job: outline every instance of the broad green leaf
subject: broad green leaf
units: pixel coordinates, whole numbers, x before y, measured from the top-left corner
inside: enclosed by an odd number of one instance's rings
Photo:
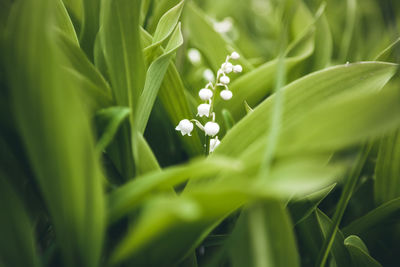
[[[382,265],[370,256],[367,248],[363,241],[357,236],[353,235],[350,236],[349,236],[345,239],[344,243],[348,250],[352,258],[353,264],[352,266],[357,267],[381,267]]]
[[[101,153],[111,142],[115,136],[123,121],[128,117],[130,113],[130,109],[126,107],[122,107],[116,106],[117,107],[112,107],[100,110],[96,113],[95,118],[97,129],[98,127],[99,139],[96,145],[96,150]]]
[[[240,163],[238,162],[222,158],[216,158],[214,161],[202,160],[195,161],[186,165],[180,165],[164,169],[160,172],[157,170],[136,178],[135,180],[127,183],[110,194],[109,199],[109,216],[111,221],[114,221],[134,209],[146,198],[150,196],[153,192],[167,190],[174,186],[184,182],[189,179],[199,179],[216,173],[222,170],[227,171],[238,171],[238,167],[240,170]]]
[[[97,0],[82,0],[83,12],[83,23],[82,28],[80,34],[80,43],[83,50],[92,62],[94,58],[94,47],[96,36],[98,32],[99,28],[99,23],[100,9],[101,1]]]
[[[3,173],[0,173],[0,217],[2,218],[0,221],[0,233],[1,237],[0,242],[0,265],[9,266],[40,266],[39,260],[36,249],[36,241],[34,235],[33,226],[21,200],[18,195],[8,183],[5,179],[12,179],[15,177],[5,177]]]
[[[184,13],[185,21],[190,33],[190,41],[205,55],[213,70],[217,71],[230,53],[234,50],[241,54],[239,49],[235,48],[233,44],[224,38],[218,33],[214,29],[211,23],[203,11],[192,2],[188,3]],[[242,56],[238,61],[243,67],[244,71],[253,69],[253,66]]]
[[[392,97],[394,103],[390,103],[390,95],[385,92],[378,94],[376,93],[388,80],[393,75],[396,65],[376,62],[369,62],[337,66],[313,73],[293,82],[282,89],[284,101],[283,108],[282,134],[289,135],[285,131],[289,125],[297,121],[300,130],[300,123],[310,111],[322,106],[327,102],[335,103],[335,99],[346,97],[353,98],[360,95],[367,102],[372,100],[374,92],[381,101],[375,101],[370,108],[379,112],[373,116],[369,123],[368,116],[364,117],[365,114],[360,114],[353,121],[361,120],[357,125],[360,129],[355,129],[350,125],[352,131],[357,130],[357,134],[365,138],[380,129],[372,126],[382,126],[387,123],[386,116],[392,122],[396,120],[391,114],[387,114],[389,107],[383,105],[389,105],[394,109],[397,105]],[[220,145],[215,151],[214,155],[221,154],[228,154],[232,156],[238,156],[246,150],[250,151],[247,155],[257,155],[257,151],[265,146],[259,144],[266,138],[261,138],[269,131],[270,123],[270,113],[274,104],[275,96],[271,96],[235,125],[224,138]],[[355,137],[349,136],[344,136],[347,140]],[[325,125],[328,124],[329,120],[326,120]],[[349,107],[349,112],[354,113]],[[347,101],[350,106],[351,101]],[[236,141],[241,139],[241,143]],[[290,145],[291,141],[285,145]],[[343,135],[346,129],[343,129]]]
[[[396,131],[384,137],[380,142],[380,144],[377,161],[375,169],[374,195],[376,204],[382,204],[386,202],[400,197],[400,182],[399,184],[400,167],[399,163],[400,159],[400,131]]]
[[[392,216],[394,216],[400,209],[400,198],[396,198],[385,203],[380,206],[369,212],[365,215],[355,220],[348,225],[343,228],[343,233],[347,235],[352,235],[350,234],[358,235],[363,233],[377,225],[384,222]]]
[[[62,50],[66,58],[70,64],[66,68],[67,72],[71,74],[75,78],[82,83],[82,94],[87,102],[92,103],[93,110],[97,110],[111,105],[113,100],[111,89],[101,74],[88,59],[81,49],[64,34],[60,33],[57,39],[57,43]]]
[[[50,14],[57,14],[54,0],[27,0],[16,3],[8,25],[7,52],[8,75],[12,94],[13,110],[26,155],[49,213],[64,264],[71,266],[95,266],[99,264],[103,241],[105,223],[104,204],[102,188],[102,175],[94,145],[90,119],[76,90],[79,85],[72,82],[61,68],[65,64],[64,57],[56,44],[54,29],[56,22]]]
[[[227,245],[233,267],[248,266],[261,267],[300,266],[300,261],[298,253],[292,225],[288,214],[283,204],[278,201],[267,201],[264,203],[256,203],[245,210],[241,215],[232,234],[228,241]]]
[[[139,100],[136,113],[137,117],[135,117],[134,129],[143,134],[149,118],[153,106],[157,96],[158,92],[171,59],[177,49],[181,46],[183,42],[183,37],[182,39],[180,24],[178,24],[167,45],[163,54],[156,59],[156,60],[152,62],[147,72],[146,79],[143,91],[139,98]]]

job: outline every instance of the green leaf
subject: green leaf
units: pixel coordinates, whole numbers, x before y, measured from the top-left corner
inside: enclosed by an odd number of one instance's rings
[[[153,192],[167,190],[174,186],[184,182],[189,179],[197,179],[212,175],[222,170],[229,171],[236,171],[240,166],[239,162],[230,160],[223,158],[217,158],[212,161],[204,160],[195,161],[186,165],[180,165],[164,169],[160,172],[157,170],[141,176],[130,182],[125,184],[114,191],[109,197],[109,216],[111,221],[114,221],[125,215],[130,211],[137,207],[144,199],[150,196]]]
[[[331,253],[337,265],[337,266],[341,266],[345,267],[348,266],[352,266],[350,262],[350,256],[344,245],[344,237],[341,231],[338,228],[333,240],[332,243]],[[333,223],[328,216],[318,209],[316,211],[317,219],[325,240],[330,236],[329,232],[332,227],[337,227]],[[325,266],[324,264],[320,266]],[[319,264],[319,262],[316,263]]]
[[[334,184],[327,187],[300,198],[291,200],[288,205],[291,215],[291,217],[295,225],[299,223],[307,217],[313,212],[315,211],[318,206],[327,195],[332,191],[336,184]]]
[[[143,175],[152,172],[152,171],[161,170],[161,168],[153,152],[143,136],[142,135],[138,135],[138,153],[140,156],[137,163],[138,169],[138,173],[139,175]]]
[[[50,216],[50,220],[54,228],[57,243],[60,248],[65,265],[74,266],[95,266],[99,264],[103,241],[105,222],[102,175],[94,145],[93,134],[89,115],[86,111],[77,90],[79,86],[71,81],[62,69],[65,57],[57,46],[53,30],[55,26],[51,14],[56,14],[55,2],[51,0],[27,0],[16,3],[8,25],[7,48],[7,62],[13,111],[18,129],[29,164]]]
[[[181,2],[166,12],[160,19],[157,25],[157,27],[153,36],[152,42],[152,46],[160,45],[174,30],[177,24],[184,5],[184,0],[181,1]]]
[[[140,96],[137,108],[137,117],[135,117],[135,124],[134,130],[136,130],[143,134],[149,118],[153,106],[156,99],[157,95],[170,61],[172,57],[174,52],[183,44],[183,37],[182,39],[180,24],[178,24],[167,45],[163,54],[156,59],[156,60],[152,62],[147,72],[146,79],[143,92]]]
[[[5,177],[1,171],[0,176],[0,216],[3,220],[0,220],[0,233],[1,237],[0,242],[0,265],[9,266],[40,266],[36,248],[36,241],[34,237],[34,233],[32,224],[28,215],[24,208],[24,206],[18,195],[8,183],[6,179],[13,179],[10,177]]]
[[[230,55],[233,50],[234,50],[241,54],[239,50],[230,42],[224,38],[220,34],[215,31],[211,23],[203,11],[194,4],[194,2],[189,2],[184,12],[185,20],[187,26],[190,33],[190,39],[194,46],[201,50],[214,70],[218,70],[223,62],[225,62],[226,56]],[[238,61],[243,67],[244,71],[253,69],[252,64],[247,61],[242,55]]]
[[[344,186],[343,191],[340,198],[334,213],[332,220],[332,225],[329,226],[325,235],[325,239],[323,243],[317,260],[317,264],[322,267],[325,266],[329,253],[331,249],[334,245],[334,241],[337,234],[339,234],[339,226],[350,199],[353,194],[360,176],[363,168],[370,152],[372,145],[368,144],[363,146],[358,152],[357,157],[353,166],[349,172],[347,179]]]
[[[83,10],[83,23],[82,28],[80,34],[80,40],[81,46],[83,50],[92,62],[94,58],[94,47],[96,36],[98,32],[99,28],[99,18],[101,1],[95,0],[82,0]]]
[[[247,266],[261,267],[300,266],[300,261],[298,253],[292,225],[288,214],[283,204],[278,201],[267,201],[264,203],[259,203],[250,207],[242,213],[236,225],[231,237],[227,241],[227,245],[231,261],[234,267]]]
[[[376,204],[382,204],[386,202],[394,199],[400,197],[400,183],[398,183],[399,176],[400,172],[400,167],[398,163],[400,160],[400,131],[395,131],[382,139],[380,143],[377,161],[375,169],[374,195]]]
[[[54,3],[55,9],[55,13],[56,11],[54,18],[56,22],[57,27],[69,37],[71,41],[72,41],[76,44],[79,45],[79,43],[74,27],[67,11],[62,0],[55,0],[55,5]]]
[[[380,53],[376,56],[374,60],[381,61],[398,62],[400,50],[399,51],[400,42],[400,38],[398,38]]]
[[[355,220],[348,225],[343,228],[343,232],[347,235],[353,234],[358,235],[363,233],[377,225],[384,222],[389,218],[397,213],[400,209],[400,198],[396,198],[385,203],[369,212],[365,215]]]
[[[64,34],[61,31],[57,39],[57,43],[62,50],[69,64],[65,67],[67,72],[80,83],[82,83],[81,89],[83,89],[82,94],[87,102],[91,103],[92,110],[97,110],[111,105],[113,100],[111,89],[101,74],[89,60],[77,44],[72,41]]]
[[[379,127],[396,122],[392,110],[398,106],[394,98],[395,92],[386,92],[376,93],[388,80],[393,75],[396,65],[376,62],[368,63],[359,63],[333,67],[313,73],[293,82],[282,89],[284,101],[283,108],[282,135],[290,136],[288,126],[297,122],[298,128],[303,130],[300,125],[302,120],[307,119],[306,115],[318,107],[322,110],[326,102],[337,103],[339,108],[341,102],[335,99],[352,98],[357,102],[356,96],[360,97],[359,103],[362,108],[366,108],[366,104],[371,104],[370,108],[376,113],[358,114],[350,121],[357,122],[354,127],[348,122],[351,132],[346,132],[347,128],[341,129],[339,133],[344,134],[357,133],[358,138],[366,138],[372,134],[376,135],[379,131]],[[274,95],[267,99],[233,127],[224,138],[214,154],[228,154],[232,156],[237,156],[247,149],[254,159],[261,153],[264,146],[259,142],[265,142],[263,136],[269,132],[271,112],[274,105],[275,97]],[[343,138],[346,143],[361,141],[349,135],[338,137],[341,145],[346,145],[339,139]],[[336,124],[329,125],[329,120],[325,120],[325,127],[336,127]],[[354,114],[350,106],[346,108],[349,113],[344,115]],[[322,135],[317,138],[329,133],[317,131]],[[284,146],[291,145],[291,139],[288,144],[280,144]],[[334,106],[330,106],[331,111],[335,110]],[[347,100],[347,104],[351,106],[351,101]],[[372,101],[376,94],[377,101]],[[335,115],[332,119],[339,120]],[[367,119],[372,115],[371,122]],[[280,146],[277,151],[279,154]]]
[[[357,267],[381,267],[382,265],[370,256],[367,248],[363,241],[357,236],[353,235],[350,236],[349,236],[345,239],[344,243],[348,250],[352,258],[353,264],[352,266]]]
[[[123,121],[128,117],[130,113],[130,109],[126,107],[121,107],[115,106],[117,107],[112,107],[100,110],[96,114],[95,119],[99,134],[100,137],[96,145],[96,149],[99,153],[104,150],[111,142],[115,136]]]
[[[100,23],[101,29],[100,34],[101,42],[111,81],[117,105],[130,107],[134,111],[144,84],[145,70],[139,32],[140,0],[106,0],[102,2],[100,18]]]

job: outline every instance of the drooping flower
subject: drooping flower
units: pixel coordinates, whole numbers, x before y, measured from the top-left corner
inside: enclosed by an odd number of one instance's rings
[[[210,82],[214,81],[215,77],[213,71],[210,69],[205,69],[203,72],[203,78],[208,81]]]
[[[229,62],[226,62],[221,65],[221,70],[222,70],[226,73],[231,73],[233,70],[233,64]]]
[[[240,55],[236,52],[232,52],[230,56],[232,59],[236,60],[240,58]]]
[[[213,95],[213,94],[212,90],[211,90],[207,88],[204,88],[199,91],[199,95],[200,99],[201,99],[205,101],[211,99],[211,98]]]
[[[176,126],[175,130],[180,131],[182,135],[183,136],[187,134],[189,136],[191,136],[191,131],[192,133],[193,127],[194,127],[192,121],[191,123],[188,119],[184,119],[179,122],[178,126]]]
[[[229,100],[231,99],[233,95],[231,91],[229,90],[225,89],[221,91],[220,94],[220,95],[223,100]]]
[[[225,84],[229,84],[230,80],[230,78],[229,77],[224,75],[225,76],[220,77],[220,81],[221,83],[227,85]]]
[[[191,48],[189,49],[187,54],[189,59],[192,64],[196,64],[200,63],[201,59],[201,55],[199,51],[200,50],[198,50],[194,48]]]
[[[211,108],[210,104],[200,104],[197,109],[198,111],[197,116],[203,117],[204,116],[209,117],[210,113],[210,108]]]
[[[218,137],[214,137],[216,138],[210,139],[210,146],[209,150],[211,154],[212,153],[216,147],[220,144],[220,139],[219,141]]]
[[[243,69],[241,65],[237,65],[233,66],[233,71],[234,73],[238,73],[242,72]]]
[[[219,123],[213,122],[209,121],[211,122],[207,122],[204,127],[205,134],[210,136],[214,136],[219,133],[220,128],[218,124]]]

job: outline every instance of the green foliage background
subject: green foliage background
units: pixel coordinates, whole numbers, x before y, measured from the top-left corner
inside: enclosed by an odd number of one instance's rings
[[[400,247],[400,133],[400,92],[398,72],[399,51],[400,3],[393,0],[251,0],[247,1],[193,0],[0,0],[0,266],[246,266],[263,267],[312,266],[397,266]],[[182,118],[193,118],[198,104],[197,93],[204,85],[203,71],[208,68],[216,72],[232,50],[239,52],[243,73],[232,77],[230,87],[234,96],[231,101],[214,103],[223,138],[220,145],[210,156],[204,156],[202,131],[196,129],[192,137],[182,136],[174,129]],[[215,23],[228,17],[233,26],[226,32],[217,32]],[[202,54],[200,62],[191,62],[186,54],[190,48],[197,48]]]

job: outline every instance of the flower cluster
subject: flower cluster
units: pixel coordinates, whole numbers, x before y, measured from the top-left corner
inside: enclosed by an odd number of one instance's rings
[[[230,82],[228,75],[233,72],[238,73],[242,72],[242,65],[233,65],[229,60],[236,60],[240,58],[239,54],[236,52],[231,53],[233,54],[227,56],[225,62],[221,66],[217,73],[215,82],[210,81],[206,86],[199,91],[199,98],[204,102],[199,105],[197,109],[197,117],[206,117],[211,119],[210,121],[206,122],[204,126],[197,120],[195,119],[190,120],[186,119],[181,120],[175,129],[181,132],[181,134],[191,136],[194,127],[193,122],[204,132],[206,137],[214,137],[209,140],[209,151],[211,154],[220,143],[217,135],[220,129],[219,124],[215,120],[215,112],[213,112],[213,106],[215,97],[218,88],[222,89],[219,94],[222,99],[226,101],[231,99],[233,95],[232,91],[230,91],[228,85]]]

